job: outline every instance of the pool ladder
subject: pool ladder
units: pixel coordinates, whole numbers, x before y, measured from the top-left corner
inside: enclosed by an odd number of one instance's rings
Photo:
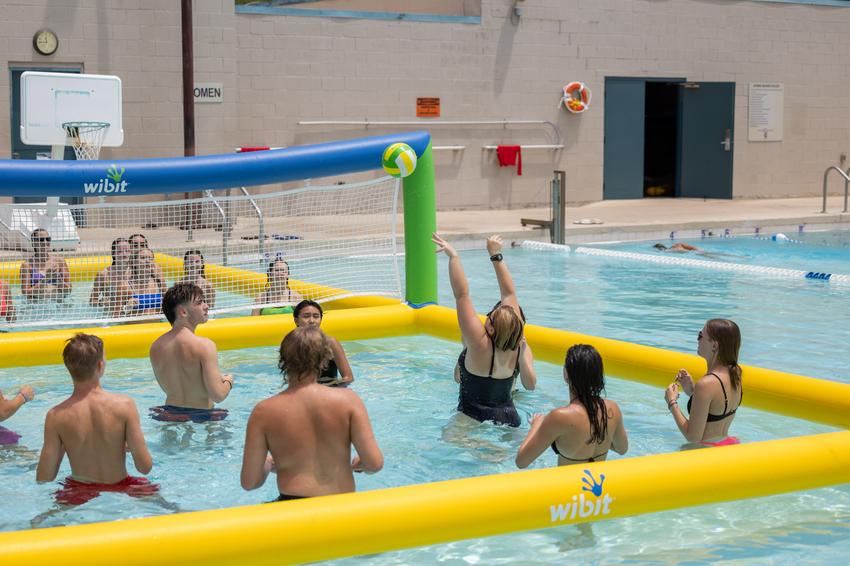
[[[844,179],[844,207],[843,212],[848,213],[848,189],[850,189],[850,168],[846,172],[837,166],[830,166],[825,170],[823,178],[823,204],[821,213],[827,213],[827,199],[828,177],[831,171],[837,171]]]

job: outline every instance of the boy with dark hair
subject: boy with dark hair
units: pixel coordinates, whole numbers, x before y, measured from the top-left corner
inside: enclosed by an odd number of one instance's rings
[[[126,450],[131,453],[136,469],[143,474],[149,473],[152,467],[152,459],[142,434],[139,416],[134,402],[129,396],[107,392],[101,387],[100,380],[105,370],[105,359],[102,339],[96,336],[80,333],[68,340],[62,356],[74,383],[74,391],[70,397],[48,411],[45,421],[45,438],[37,469],[36,478],[38,482],[49,482],[55,479],[66,452],[71,465],[72,475],[62,482],[63,488],[55,494],[58,502],[69,504],[81,504],[95,498],[103,491],[123,492],[135,497],[155,494],[159,488],[144,478],[128,476],[126,468]]]
[[[150,358],[154,373],[160,386],[166,394],[166,405],[151,408],[153,418],[161,421],[198,422],[217,421],[226,418],[227,410],[213,408],[214,403],[223,401],[233,388],[233,376],[221,373],[218,365],[216,344],[210,340],[196,335],[195,328],[208,320],[208,307],[200,287],[187,281],[176,284],[165,293],[162,304],[163,312],[173,328],[155,341],[150,350]]]

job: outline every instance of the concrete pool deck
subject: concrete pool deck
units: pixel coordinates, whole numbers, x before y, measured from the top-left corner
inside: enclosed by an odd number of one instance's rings
[[[850,229],[850,213],[843,213],[843,196],[828,197],[827,213],[822,214],[822,197],[773,199],[719,200],[659,198],[653,199],[600,201],[577,206],[569,204],[566,209],[565,235],[566,243],[653,239],[676,239],[709,236],[737,235],[770,234],[780,231],[790,235],[798,233],[801,226],[804,231]],[[475,241],[495,233],[501,234],[506,241],[536,240],[549,242],[549,229],[521,225],[521,218],[550,219],[549,208],[525,208],[506,210],[437,211],[437,231],[464,247],[471,247]]]

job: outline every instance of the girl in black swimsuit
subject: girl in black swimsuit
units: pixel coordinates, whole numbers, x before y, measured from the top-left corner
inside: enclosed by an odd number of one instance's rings
[[[317,381],[319,383],[333,387],[340,386],[345,386],[354,381],[353,372],[342,345],[336,338],[326,335],[334,355],[322,369]],[[295,306],[293,313],[294,320],[297,327],[310,326],[320,327],[323,317],[323,310],[320,304],[314,301],[304,299]]]
[[[570,401],[568,405],[554,410],[545,416],[537,414],[532,417],[530,429],[517,454],[516,463],[519,468],[526,468],[549,447],[558,457],[558,465],[593,462],[605,460],[610,449],[624,455],[628,448],[628,437],[623,424],[622,414],[617,404],[602,397],[604,390],[604,376],[601,355],[590,345],[575,345],[567,351],[564,368],[564,378],[569,388]]]
[[[465,349],[458,359],[460,384],[458,410],[480,422],[490,421],[515,427],[519,426],[520,420],[511,396],[514,379],[518,374],[523,352],[523,322],[521,318],[513,281],[501,254],[502,241],[500,236],[491,236],[487,241],[487,247],[500,288],[501,304],[489,313],[483,325],[476,313],[469,292],[468,283],[459,257],[455,249],[435,233],[431,239],[438,247],[437,252],[445,252],[449,259],[449,277],[456,301],[458,320]]]
[[[741,369],[737,362],[741,339],[740,329],[734,321],[723,319],[712,319],[707,322],[698,334],[698,354],[706,360],[707,371],[703,379],[695,384],[690,374],[684,368],[678,372],[675,382],[665,390],[665,399],[679,429],[689,442],[711,446],[737,444],[739,439],[728,435],[728,430],[736,412],[742,401]],[[678,405],[679,387],[690,397],[687,406],[689,417],[685,417]],[[722,398],[722,413],[710,413],[711,406],[719,407]]]

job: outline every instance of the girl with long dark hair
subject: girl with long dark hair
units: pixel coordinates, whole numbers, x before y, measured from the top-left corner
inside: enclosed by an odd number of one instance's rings
[[[520,468],[526,468],[549,447],[556,454],[559,466],[605,460],[610,449],[622,455],[628,450],[628,438],[623,422],[622,414],[617,403],[602,397],[605,388],[602,358],[593,346],[579,344],[572,347],[567,351],[564,368],[564,377],[569,389],[569,404],[555,409],[545,416],[536,413],[531,419],[529,432],[519,449],[515,464]]]

